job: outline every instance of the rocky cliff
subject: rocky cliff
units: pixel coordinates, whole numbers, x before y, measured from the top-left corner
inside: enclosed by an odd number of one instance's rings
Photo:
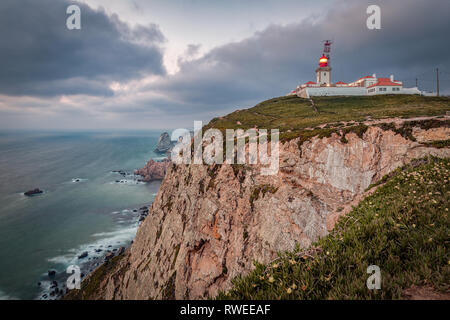
[[[339,216],[345,214],[365,196],[367,187],[395,169],[415,159],[430,155],[441,157],[450,157],[450,151],[446,143],[443,148],[437,141],[450,139],[449,117],[432,119],[433,125],[422,125],[426,119],[416,119],[412,122],[404,119],[389,119],[365,122],[364,130],[355,131],[339,128],[324,136],[316,136],[306,140],[300,137],[284,142],[280,150],[280,170],[276,176],[261,176],[258,167],[241,165],[170,165],[147,218],[140,227],[133,245],[112,265],[100,276],[94,273],[86,283],[82,297],[92,299],[201,299],[214,296],[220,291],[230,288],[232,279],[253,269],[253,260],[266,263],[275,258],[278,252],[294,249],[296,245],[306,247],[333,228]]]

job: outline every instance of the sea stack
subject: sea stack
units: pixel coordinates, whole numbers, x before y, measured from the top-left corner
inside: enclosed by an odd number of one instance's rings
[[[158,141],[157,146],[155,150],[155,152],[164,154],[168,152],[173,148],[174,144],[171,140],[169,135],[167,132],[163,132],[165,133],[162,133]]]

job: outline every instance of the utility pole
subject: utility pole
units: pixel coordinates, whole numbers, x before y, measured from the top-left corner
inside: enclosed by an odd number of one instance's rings
[[[437,88],[437,95],[439,98],[439,70],[440,69],[436,68],[436,78],[437,82],[436,80]]]
[[[416,88],[418,88],[418,78],[414,79],[416,80]]]

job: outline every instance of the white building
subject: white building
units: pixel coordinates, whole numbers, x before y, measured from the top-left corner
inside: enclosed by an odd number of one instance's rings
[[[388,78],[377,78],[375,74],[363,77],[353,82],[348,84],[344,82],[340,81],[334,84],[331,81],[331,68],[329,64],[329,50],[330,42],[326,42],[324,53],[319,61],[319,68],[316,69],[316,82],[310,81],[300,85],[288,95],[296,95],[300,97],[307,98],[314,96],[357,96],[368,95],[391,94],[423,94],[417,87],[409,88],[404,88],[402,82],[394,79],[393,74]]]

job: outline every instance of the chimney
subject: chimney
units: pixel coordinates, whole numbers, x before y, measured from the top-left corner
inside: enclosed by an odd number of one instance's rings
[[[374,78],[376,78],[376,74],[375,73],[371,76]]]
[[[393,82],[394,82],[394,75],[391,75],[390,77],[390,81]]]

